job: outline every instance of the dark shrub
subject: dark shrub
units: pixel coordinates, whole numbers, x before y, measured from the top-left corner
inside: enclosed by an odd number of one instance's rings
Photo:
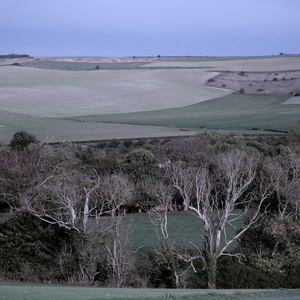
[[[127,140],[123,142],[123,144],[126,148],[130,148],[133,144],[133,141],[131,140]]]
[[[24,131],[19,131],[15,133],[9,145],[10,145],[11,149],[19,151],[21,151],[30,144],[33,143],[37,143],[39,142],[35,136]]]
[[[144,139],[138,139],[136,143],[135,142],[135,146],[140,147],[146,144],[146,140]]]
[[[0,225],[0,272],[4,273],[8,279],[22,279],[28,281],[43,281],[52,279],[58,281],[64,277],[60,263],[59,258],[63,245],[71,245],[71,238],[70,233],[60,227],[45,223],[28,213],[20,213]],[[67,268],[71,268],[70,264]],[[73,264],[76,258],[74,258]]]
[[[96,147],[100,149],[103,149],[107,147],[107,143],[103,141],[102,141],[98,143],[97,143]]]
[[[117,148],[119,145],[120,143],[121,142],[115,139],[112,139],[109,146],[112,148]]]

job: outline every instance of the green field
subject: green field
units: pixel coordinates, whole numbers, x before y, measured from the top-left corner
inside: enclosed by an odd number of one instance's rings
[[[72,140],[76,141],[99,140],[118,138],[133,138],[186,135],[187,131],[177,130],[183,128],[189,128],[192,135],[195,131],[223,129],[236,131],[258,129],[254,134],[261,133],[263,129],[280,130],[290,130],[300,118],[300,108],[298,99],[288,100],[290,96],[267,96],[237,95],[228,90],[205,86],[206,81],[217,75],[219,71],[279,71],[296,70],[300,68],[300,56],[271,56],[267,57],[172,57],[150,61],[104,63],[75,61],[50,61],[46,59],[29,61],[28,64],[38,64],[40,68],[11,66],[1,64],[0,69],[0,142],[8,142],[16,131],[23,130],[31,132],[41,140],[49,139],[53,141]],[[98,64],[101,70],[87,71],[77,71],[81,69],[88,68]],[[45,69],[50,63],[54,69]],[[59,70],[62,68],[71,70]]]
[[[300,290],[250,290],[225,290],[220,289],[216,290],[182,289],[135,289],[131,288],[127,289],[103,288],[81,287],[58,285],[35,284],[14,282],[0,282],[0,300],[86,300],[92,300],[121,299],[125,300],[134,299],[157,300],[166,299],[199,300],[197,299],[208,300],[239,300],[275,297],[295,297],[300,295]]]
[[[131,124],[169,126],[191,128],[196,129],[207,128],[231,130],[233,129],[250,130],[254,128],[263,129],[289,130],[300,118],[300,106],[296,104],[282,105],[285,100],[289,99],[289,96],[261,96],[234,94],[199,103],[181,108],[146,112],[125,114],[99,115],[73,117],[72,119],[83,120],[93,122],[105,122]]]
[[[179,245],[185,247],[187,246],[187,241],[191,241],[201,247],[201,230],[203,229],[202,224],[197,217],[187,212],[174,212],[168,214],[168,220],[169,236]],[[138,214],[128,214],[123,220],[124,227],[130,226],[134,230],[130,238],[130,242],[134,248],[142,247],[141,252],[152,250],[157,246],[159,246],[158,238],[154,226],[151,222],[147,214],[143,213]],[[238,228],[241,228],[242,224],[242,220],[234,222],[235,228],[228,226],[228,237],[233,236]]]
[[[30,66],[42,68],[48,68],[66,70],[95,70],[97,65],[101,69],[128,69],[137,68],[146,64],[144,63],[135,62],[111,63],[107,63],[85,62],[76,62],[68,61],[60,62],[62,61],[42,60],[36,60],[34,61],[30,61],[22,63],[22,65],[26,66]]]

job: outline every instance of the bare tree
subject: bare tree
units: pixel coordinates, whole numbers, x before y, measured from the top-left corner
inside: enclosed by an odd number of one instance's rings
[[[184,209],[185,211],[189,210],[189,207],[194,190],[194,182],[195,170],[197,170],[197,168],[193,167],[189,167],[185,164],[181,162],[174,164],[172,166],[171,174],[165,173],[170,176],[171,176],[174,187],[180,192],[180,194],[184,200],[183,205],[184,205]]]
[[[277,202],[278,209],[278,213],[281,220],[297,215],[300,211],[300,200],[299,202],[298,197],[300,190],[300,159],[298,155],[290,148],[286,148],[283,154],[267,160],[265,168],[269,176],[268,177],[275,190]]]
[[[184,288],[184,276],[188,269],[183,269],[180,263],[178,255],[178,248],[170,237],[168,227],[168,212],[173,210],[173,201],[176,191],[172,185],[166,183],[162,180],[158,180],[152,179],[143,182],[143,189],[150,197],[155,199],[156,205],[152,209],[148,210],[148,214],[152,223],[155,227],[158,239],[160,242],[160,247],[156,249],[156,257],[159,262],[162,262],[166,269],[172,272],[176,288]]]
[[[199,220],[203,225],[201,237],[203,246],[201,248],[193,244],[198,253],[193,256],[182,255],[181,258],[192,263],[195,259],[200,259],[207,272],[207,282],[208,288],[216,288],[217,270],[217,264],[219,257],[226,255],[242,257],[240,253],[234,254],[229,252],[229,248],[241,235],[258,221],[262,204],[269,194],[269,190],[262,187],[255,194],[248,189],[253,182],[257,173],[258,160],[257,153],[253,153],[244,149],[235,148],[228,151],[217,154],[214,159],[210,167],[193,168],[176,166],[171,172],[174,187],[180,192],[185,204],[192,213],[197,216]],[[239,228],[234,227],[237,221],[244,222],[247,217],[247,221]],[[232,227],[238,231],[234,234],[229,234],[229,229]],[[257,200],[256,206],[251,205]],[[189,178],[188,182],[185,178]],[[243,210],[239,209],[243,206]]]
[[[300,202],[298,196],[300,192],[300,159],[296,152],[295,153],[291,147],[286,147],[281,150],[283,153],[275,157],[268,159],[265,165],[265,169],[268,175],[269,180],[274,189],[277,202],[277,208],[271,222],[274,224],[268,229],[272,235],[276,240],[272,253],[272,257],[277,253],[278,247],[283,242],[287,247],[287,249],[291,249],[293,235],[291,231],[295,233],[299,230],[297,224],[297,218],[299,217],[300,209]]]
[[[103,229],[102,235],[107,234],[103,228],[95,222],[96,216],[99,217],[103,212],[105,204],[102,199],[98,197],[100,178],[94,170],[93,176],[89,176],[80,168],[80,164],[72,151],[68,148],[62,147],[56,148],[45,145],[39,145],[31,144],[23,151],[18,168],[14,167],[13,174],[22,173],[23,181],[27,183],[13,195],[17,201],[10,200],[10,203],[17,203],[16,209],[27,211],[36,217],[47,223],[60,226],[72,232],[77,232],[73,235],[78,256],[77,259],[79,269],[78,278],[80,282],[90,283],[96,270],[95,251],[95,246],[92,250],[91,245],[95,244],[95,237],[97,236],[99,245],[102,240],[98,235],[99,228]],[[93,243],[90,241],[93,236]],[[89,262],[93,260],[92,264]]]
[[[109,273],[111,286],[120,287],[125,287],[128,283],[129,277],[133,267],[133,259],[132,254],[134,251],[130,249],[129,239],[130,235],[130,228],[124,229],[121,225],[122,218],[125,214],[126,207],[133,199],[134,186],[127,176],[118,174],[119,175],[112,175],[104,177],[101,181],[99,197],[106,201],[107,205],[107,211],[111,217],[111,225],[112,239],[111,243],[106,243],[105,247],[107,251],[108,263],[111,269]]]

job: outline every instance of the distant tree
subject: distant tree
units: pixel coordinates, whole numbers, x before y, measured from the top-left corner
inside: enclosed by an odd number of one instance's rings
[[[27,131],[19,131],[15,133],[9,145],[10,145],[11,149],[19,151],[21,151],[30,144],[33,143],[37,143],[39,142],[35,136],[26,132]]]
[[[158,164],[156,159],[151,151],[142,149],[133,150],[126,155],[116,163],[116,171],[119,171],[128,175],[135,180],[140,180],[146,176],[151,176],[155,174],[158,169]]]
[[[213,132],[212,132],[208,135],[210,140],[210,143],[215,151],[222,151],[244,145],[245,144],[245,140],[244,136],[236,133],[221,130]]]
[[[116,139],[112,139],[109,145],[111,148],[116,148],[120,145],[120,141]]]
[[[126,148],[130,148],[133,144],[133,141],[131,140],[127,140],[123,142],[123,144]]]

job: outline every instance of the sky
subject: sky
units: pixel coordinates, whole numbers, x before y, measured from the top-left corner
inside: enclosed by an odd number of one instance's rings
[[[0,54],[18,53],[34,56],[154,56],[158,55],[167,56],[227,56],[270,55],[282,53],[295,54],[300,53],[300,20],[299,16],[300,8],[300,0],[16,0],[12,1],[0,0]]]

